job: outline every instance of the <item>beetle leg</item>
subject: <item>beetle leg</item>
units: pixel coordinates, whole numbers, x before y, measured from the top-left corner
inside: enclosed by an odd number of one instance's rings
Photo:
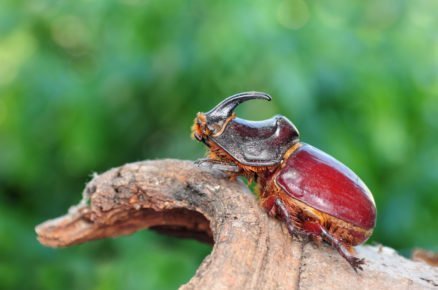
[[[281,199],[277,198],[275,200],[275,207],[276,205],[277,212],[281,217],[287,226],[288,232],[289,230],[290,235],[300,240],[307,239],[308,241],[311,235],[297,228],[294,223],[285,205]]]
[[[212,169],[216,169],[216,170],[229,172],[238,173],[241,171],[239,167],[231,163],[224,162],[220,160],[209,159],[207,158],[202,158],[204,159],[199,159],[194,162],[198,166],[206,166]]]
[[[321,233],[324,239],[329,242],[338,251],[340,255],[346,259],[352,267],[355,272],[359,270],[363,270],[363,265],[365,264],[365,260],[363,258],[361,259],[354,256],[349,252],[347,247],[340,241],[329,233],[323,226],[320,226],[321,230]]]

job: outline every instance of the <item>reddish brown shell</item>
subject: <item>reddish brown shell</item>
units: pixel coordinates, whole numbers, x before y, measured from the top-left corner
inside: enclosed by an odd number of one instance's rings
[[[329,155],[310,145],[306,144],[302,144],[299,148],[290,155],[280,173],[276,179],[276,183],[287,193],[292,197],[308,205],[313,208],[342,220],[360,227],[366,230],[374,228],[376,219],[376,209],[374,200],[370,191],[358,176],[343,164]]]

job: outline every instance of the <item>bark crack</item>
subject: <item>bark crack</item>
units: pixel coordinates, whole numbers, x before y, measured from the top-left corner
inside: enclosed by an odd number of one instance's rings
[[[297,279],[296,284],[296,288],[294,289],[300,289],[301,278],[301,274],[305,267],[304,250],[305,244],[306,246],[305,242],[302,242],[300,246],[300,250],[299,265]]]

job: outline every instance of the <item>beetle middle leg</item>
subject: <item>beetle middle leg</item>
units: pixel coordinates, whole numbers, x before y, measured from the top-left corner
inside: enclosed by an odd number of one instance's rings
[[[359,270],[363,270],[363,265],[365,264],[365,260],[363,258],[361,259],[356,257],[351,254],[346,246],[340,241],[332,235],[321,225],[320,227],[321,231],[322,237],[332,245],[338,252],[341,256],[347,260],[352,267],[355,272]]]
[[[283,201],[279,198],[276,198],[275,201],[276,212],[277,212],[285,223],[290,234],[292,236],[300,240],[307,240],[307,242],[312,235],[301,230],[296,227],[286,206]]]

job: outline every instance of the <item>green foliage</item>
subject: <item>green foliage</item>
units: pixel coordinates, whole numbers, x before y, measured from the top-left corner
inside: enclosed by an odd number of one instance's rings
[[[88,0],[68,1],[35,0],[31,1],[2,0],[0,7],[0,289],[171,289],[188,280],[210,248],[197,243],[157,236],[149,231],[129,237],[92,243],[62,250],[47,249],[37,244],[32,226],[44,220],[64,213],[68,206],[78,201],[84,184],[92,173],[137,160],[173,157],[190,160],[201,157],[204,149],[189,138],[189,129],[196,112],[209,109],[224,97],[245,90],[268,91],[275,99],[268,105],[258,102],[249,103],[238,110],[242,117],[261,119],[278,113],[288,116],[300,129],[303,139],[338,158],[357,172],[374,192],[378,208],[378,224],[372,240],[394,247],[405,253],[416,246],[437,250],[438,190],[438,103],[436,27],[437,2],[431,1],[309,1],[305,0],[199,1]]]

